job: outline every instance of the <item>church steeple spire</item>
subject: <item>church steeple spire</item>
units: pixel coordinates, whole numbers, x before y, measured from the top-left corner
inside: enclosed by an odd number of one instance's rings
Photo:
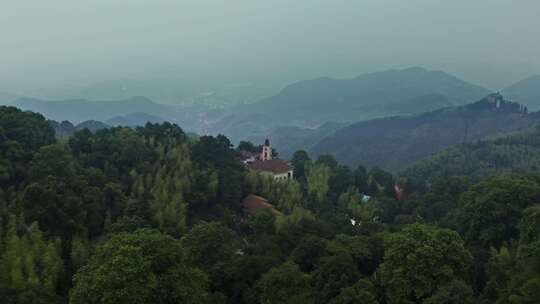
[[[272,148],[270,142],[268,138],[266,138],[264,145],[263,145],[261,157],[262,161],[272,160]]]

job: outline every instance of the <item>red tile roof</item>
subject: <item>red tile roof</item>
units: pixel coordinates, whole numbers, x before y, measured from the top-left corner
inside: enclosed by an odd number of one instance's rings
[[[279,159],[271,159],[273,160],[268,160],[264,161],[258,160],[249,164],[249,168],[258,171],[270,172],[276,174],[285,173],[293,169],[292,168],[286,161]]]
[[[249,195],[243,200],[243,204],[244,210],[245,212],[252,215],[256,213],[257,210],[264,209],[268,209],[275,215],[279,215],[282,213],[274,207],[276,206],[271,205],[268,200],[262,197],[255,195]]]

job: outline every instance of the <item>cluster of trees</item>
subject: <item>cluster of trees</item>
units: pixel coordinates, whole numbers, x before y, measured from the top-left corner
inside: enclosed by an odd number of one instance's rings
[[[225,136],[190,138],[178,126],[167,123],[151,124],[138,128],[113,128],[96,131],[82,130],[65,139],[57,140],[51,127],[41,115],[0,106],[0,297],[3,303],[314,303],[344,304],[349,303],[538,303],[540,296],[540,175],[532,173],[491,177],[474,182],[462,177],[440,178],[428,184],[395,177],[381,169],[347,168],[327,154],[312,161],[305,151],[297,151],[291,161],[296,169],[297,179],[290,181],[280,181],[246,170],[239,161],[238,152]],[[242,200],[248,193],[267,197],[282,214],[263,209],[252,214],[243,212]],[[397,199],[394,185],[408,194]]]

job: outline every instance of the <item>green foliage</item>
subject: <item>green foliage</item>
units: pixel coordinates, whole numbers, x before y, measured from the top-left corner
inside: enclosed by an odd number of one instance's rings
[[[328,241],[325,239],[312,235],[306,235],[299,243],[296,247],[291,253],[290,259],[297,264],[303,272],[310,272],[314,270],[316,265],[318,264],[321,257],[327,254],[326,250]]]
[[[245,177],[245,183],[250,193],[254,193],[266,198],[276,206],[281,212],[289,213],[296,207],[304,206],[303,195],[300,188],[301,187],[298,181],[294,180],[279,181],[270,176],[250,170]]]
[[[521,177],[496,177],[484,181],[474,186],[467,192],[463,194],[459,203],[459,208],[452,213],[453,224],[457,230],[461,232],[466,242],[479,244],[485,247],[493,246],[498,247],[504,242],[513,239],[518,239],[519,235],[518,224],[524,209],[539,201],[540,197],[540,187],[535,181]]]
[[[53,232],[54,234],[68,237],[75,234],[83,229],[86,218],[85,206],[79,191],[85,189],[81,187],[71,187],[68,182],[52,176],[49,176],[39,182],[33,183],[24,189],[22,200],[25,218],[29,222],[38,221],[40,226],[45,230]]]
[[[87,238],[77,235],[72,239],[70,256],[72,264],[75,269],[79,269],[81,267],[86,264],[90,255],[90,246]]]
[[[302,273],[297,265],[291,262],[287,262],[277,267],[272,269],[267,273],[263,275],[261,279],[257,283],[257,288],[259,291],[259,299],[260,303],[276,304],[281,303],[296,304],[313,302],[314,298],[314,292],[310,284],[310,275]]]
[[[422,302],[424,304],[471,304],[475,303],[473,293],[473,289],[464,282],[460,280],[454,280],[445,285],[438,288],[432,296]]]
[[[463,242],[457,233],[444,229],[440,229],[418,224],[414,224],[405,228],[400,232],[390,234],[385,241],[385,247],[384,260],[379,269],[383,284],[386,290],[387,303],[417,303],[438,295],[440,288],[455,279],[459,279],[463,281],[468,281],[468,275],[472,262],[472,256],[464,247]]]
[[[533,172],[484,178],[482,174],[513,171],[514,164],[528,163],[519,170],[532,170],[538,131],[500,138],[486,143],[470,143],[490,155],[492,146],[514,146],[492,160],[490,169],[477,171],[476,163],[464,169],[458,162],[440,168],[444,174],[463,173],[466,177],[431,175],[399,178],[377,167],[367,171],[362,165],[353,170],[324,155],[313,164],[306,152],[298,151],[292,161],[297,168],[297,180],[281,181],[245,169],[228,139],[222,136],[191,139],[175,124],[148,124],[144,127],[103,129],[94,133],[87,130],[75,132],[63,143],[56,143],[47,130],[36,129],[45,121],[40,115],[0,107],[0,297],[3,303],[237,303],[453,303],[539,303],[540,258],[540,175]],[[249,194],[261,195],[281,211],[279,215],[264,208],[254,214],[243,211],[242,199]],[[398,200],[394,188],[396,184],[405,192]],[[243,149],[260,149],[243,142]]]
[[[257,148],[252,142],[248,141],[240,141],[240,142],[237,147],[237,150],[240,151],[245,151],[254,153],[258,152],[258,150]]]
[[[23,235],[19,235],[16,229],[18,224],[16,218],[12,217],[9,222],[8,229],[5,235],[5,247],[0,259],[0,285],[4,286],[17,294],[17,300],[21,303],[27,303],[38,301],[42,296],[51,299],[56,298],[56,292],[62,277],[64,269],[62,259],[60,255],[60,240],[56,239],[46,240],[38,227],[37,223],[32,224]]]
[[[329,182],[331,170],[326,164],[321,163],[319,164],[315,164],[306,168],[307,176],[307,188],[308,196],[311,201],[313,209],[319,211],[328,207],[326,206],[327,200],[327,196],[329,189]]]
[[[365,279],[361,279],[356,283],[349,287],[343,288],[338,295],[329,302],[331,304],[378,304],[376,294],[376,290],[373,284],[369,280]]]
[[[303,150],[297,150],[293,155],[291,159],[291,163],[294,168],[294,173],[296,178],[304,178],[305,176],[305,167],[307,163],[311,161],[311,160],[307,152]]]
[[[144,174],[138,174],[132,173],[132,177],[134,181],[133,187],[135,191],[134,196],[139,197],[147,195],[151,195],[150,207],[154,215],[153,219],[161,231],[178,237],[185,233],[187,229],[186,217],[188,205],[185,199],[185,195],[191,191],[194,167],[190,159],[189,150],[186,144],[179,144],[167,149],[166,147],[160,146],[157,147],[158,155],[158,159],[151,171]]]
[[[32,158],[34,153],[42,146],[53,144],[55,141],[54,130],[47,122],[42,115],[29,112],[25,112],[13,107],[0,106],[0,186],[4,186],[15,185],[22,182],[27,178],[29,166],[28,163]]]
[[[505,271],[506,276],[499,277],[496,295],[495,299],[497,304],[507,304],[522,303],[527,304],[540,302],[540,241],[536,241],[532,243],[520,245],[515,256],[508,256],[504,259],[499,258],[499,269]]]
[[[182,238],[182,244],[187,253],[187,257],[191,263],[210,273],[218,266],[220,262],[225,261],[232,258],[241,248],[239,240],[235,232],[220,223],[214,222],[201,222],[193,227],[189,233]]]
[[[179,241],[155,231],[149,230],[140,230],[131,234],[118,234],[99,247],[86,266],[80,269],[74,277],[74,287],[70,295],[70,303],[112,303],[205,303],[208,295],[208,282],[206,276],[200,271],[187,263],[183,249]]]
[[[513,135],[503,136],[489,140],[480,140],[455,146],[442,151],[411,166],[403,171],[402,175],[425,180],[434,180],[440,177],[444,177],[456,175],[466,176],[474,180],[478,180],[490,176],[508,173],[533,171],[540,168],[540,158],[538,157],[540,150],[540,130],[534,128]]]
[[[519,224],[520,236],[520,243],[526,243],[533,242],[540,239],[540,204],[536,204],[527,208],[523,212],[523,216]]]
[[[316,161],[316,164],[322,164],[332,169],[336,168],[338,165],[338,163],[334,156],[329,154],[323,154],[318,157]]]
[[[232,144],[224,135],[218,135],[217,137],[207,136],[202,136],[199,140],[193,147],[193,160],[205,167],[211,166],[219,169],[232,168],[236,168],[240,166],[240,164],[235,157],[236,151],[232,149]]]

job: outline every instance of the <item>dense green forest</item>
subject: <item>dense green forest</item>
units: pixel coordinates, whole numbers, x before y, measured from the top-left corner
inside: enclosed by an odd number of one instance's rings
[[[456,304],[466,303],[540,303],[540,174],[529,171],[475,179],[446,175],[429,180],[398,178],[380,169],[350,168],[340,164],[331,156],[325,154],[312,161],[305,151],[296,151],[291,161],[296,169],[296,180],[275,181],[263,175],[248,171],[239,163],[238,151],[225,136],[189,138],[180,127],[170,123],[150,124],[135,129],[118,127],[91,131],[84,129],[57,140],[53,127],[39,114],[21,111],[13,107],[0,107],[0,297],[2,303],[111,303],[322,303]],[[246,214],[242,202],[248,194],[258,194],[268,199],[281,212],[277,214],[265,209]],[[470,173],[449,170],[454,176]]]
[[[482,178],[499,174],[516,173],[520,173],[532,171],[537,171],[540,167],[540,125],[509,135],[499,136],[495,138],[478,140],[472,142],[454,146],[416,163],[412,166],[399,173],[402,175],[421,180],[433,180],[441,177],[448,176],[463,175],[475,180]]]

